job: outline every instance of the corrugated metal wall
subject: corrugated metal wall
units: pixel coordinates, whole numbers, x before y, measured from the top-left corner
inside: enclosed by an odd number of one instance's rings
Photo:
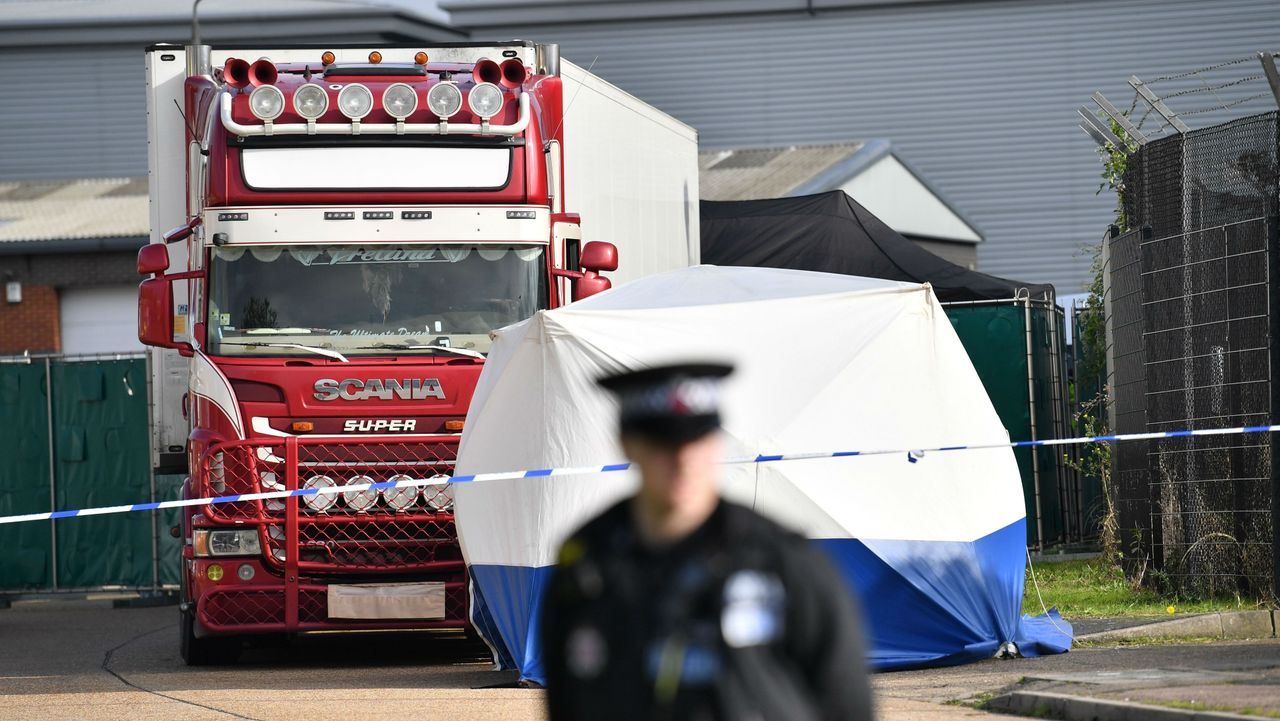
[[[859,9],[657,20],[471,28],[476,39],[522,37],[561,44],[563,55],[614,83],[699,129],[704,148],[886,138],[982,230],[988,240],[979,249],[980,270],[1032,282],[1054,282],[1063,295],[1082,291],[1091,261],[1080,247],[1098,241],[1112,217],[1113,197],[1096,195],[1101,170],[1092,143],[1077,127],[1076,109],[1097,89],[1126,109],[1133,94],[1125,81],[1132,73],[1148,79],[1280,47],[1280,11],[1275,0],[993,0],[892,5]],[[1209,113],[1187,118],[1195,128],[1227,115]],[[1262,70],[1256,62],[1234,66],[1240,76]],[[1219,91],[1226,103],[1238,98],[1240,87]],[[457,12],[454,21],[467,23],[466,12]],[[1233,108],[1235,115],[1257,105]]]
[[[119,45],[91,46],[0,49],[0,181],[16,180],[146,176],[147,170],[143,48]]]
[[[565,56],[653,104],[698,128],[705,148],[889,138],[989,239],[979,250],[980,270],[1028,281],[1055,283],[1062,294],[1080,291],[1090,262],[1080,248],[1097,241],[1111,217],[1112,198],[1096,195],[1100,168],[1090,140],[1076,128],[1075,109],[1099,89],[1126,108],[1132,93],[1124,81],[1131,73],[1150,78],[1239,57],[1267,47],[1280,51],[1280,17],[1275,0],[972,0],[964,2],[908,3],[844,10],[653,20],[474,28],[476,39],[523,37],[561,44]],[[81,44],[72,48],[0,48],[0,180],[145,175],[146,164],[142,47]],[[1194,117],[1193,127],[1212,123],[1226,115],[1210,113]],[[1219,92],[1227,103],[1239,97],[1240,87]],[[1260,69],[1242,64],[1241,73]]]

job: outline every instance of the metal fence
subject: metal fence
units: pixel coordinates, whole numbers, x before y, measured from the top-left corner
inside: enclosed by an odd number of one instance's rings
[[[1269,341],[1267,221],[1261,218],[1142,242],[1142,267],[1146,426],[1152,431],[1268,424],[1271,413]],[[1152,538],[1153,554],[1162,561],[1162,570],[1183,590],[1209,594],[1250,590],[1251,586],[1269,587],[1271,563],[1271,467],[1269,439],[1258,435],[1163,439],[1150,442],[1148,463],[1153,484]]]
[[[1279,394],[1273,369],[1278,363],[1280,313],[1274,312],[1280,197],[1276,157],[1280,156],[1280,113],[1270,112],[1150,141],[1129,155],[1122,196],[1132,232],[1110,234],[1106,244],[1106,298],[1111,427],[1118,433],[1238,426],[1274,422]],[[1153,569],[1180,591],[1197,594],[1270,593],[1273,587],[1276,559],[1272,517],[1279,469],[1271,464],[1273,438],[1225,436],[1122,443],[1113,450],[1113,476],[1121,545],[1134,575]]]
[[[6,452],[0,455],[0,514],[4,515],[126,503],[176,496],[182,478],[152,475],[148,439],[148,375],[146,360],[138,353],[103,356],[48,356],[0,358],[0,436],[5,439]],[[10,525],[0,530],[0,597],[25,593],[106,589],[159,590],[177,583],[179,541],[166,532],[176,521],[176,510]]]

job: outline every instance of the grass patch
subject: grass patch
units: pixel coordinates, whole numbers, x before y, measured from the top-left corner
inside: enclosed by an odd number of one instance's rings
[[[1037,564],[1033,568],[1046,607],[1057,607],[1065,618],[1136,616],[1161,616],[1173,618],[1179,615],[1221,611],[1253,610],[1267,607],[1258,599],[1235,597],[1193,599],[1160,593],[1147,587],[1133,588],[1119,567],[1105,563],[1101,558]],[[1028,568],[1023,601],[1024,612],[1038,614],[1041,606]],[[1174,614],[1167,613],[1170,606],[1174,608]]]
[[[1080,648],[1125,647],[1152,646],[1186,645],[1224,642],[1223,638],[1216,636],[1170,636],[1166,637],[1149,637],[1119,638],[1107,640],[1073,640],[1072,648]]]

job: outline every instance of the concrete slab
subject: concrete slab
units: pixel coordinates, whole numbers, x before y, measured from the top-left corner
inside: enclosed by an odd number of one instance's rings
[[[1275,637],[1273,616],[1271,611],[1222,612],[1221,617],[1224,638],[1233,639],[1268,638]]]
[[[1149,638],[1189,638],[1250,639],[1275,637],[1275,622],[1272,611],[1259,610],[1203,614],[1110,629],[1097,632],[1077,635],[1076,642],[1102,642]]]
[[[1251,674],[1237,672],[1202,670],[1147,668],[1038,673],[1027,674],[1026,681],[1044,681],[1061,683],[1112,686],[1131,688],[1158,686],[1180,686],[1198,684],[1222,684],[1247,681],[1253,678]]]
[[[1233,683],[1229,684],[1195,685],[1191,684],[1185,686],[1133,689],[1098,694],[1103,698],[1159,705],[1173,703],[1194,709],[1215,710],[1229,709],[1252,716],[1280,716],[1280,695],[1276,686],[1267,684]]]
[[[1258,721],[1257,717],[1231,713],[1181,709],[1056,693],[1017,691],[994,698],[984,706],[1007,713],[1046,718],[1062,719],[1066,721],[1212,721]]]

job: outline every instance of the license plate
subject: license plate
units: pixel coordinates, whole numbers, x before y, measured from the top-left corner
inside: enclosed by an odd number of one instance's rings
[[[431,620],[445,618],[445,584],[441,582],[424,582],[420,583],[400,583],[345,585],[329,585],[328,590],[328,618],[335,619],[386,620],[391,619]]]

